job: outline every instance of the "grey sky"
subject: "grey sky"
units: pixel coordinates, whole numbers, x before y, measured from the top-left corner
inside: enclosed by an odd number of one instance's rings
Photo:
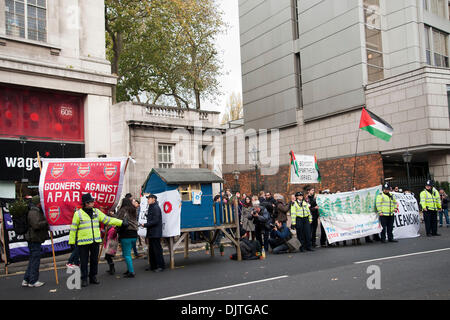
[[[224,21],[229,24],[229,28],[226,34],[221,35],[218,40],[218,51],[223,54],[223,63],[225,76],[221,77],[220,81],[221,85],[222,96],[218,97],[216,103],[204,102],[202,104],[202,109],[223,112],[226,106],[226,102],[228,98],[233,92],[242,93],[241,65],[240,58],[239,22],[238,5],[238,0],[217,0],[221,10],[224,11]]]

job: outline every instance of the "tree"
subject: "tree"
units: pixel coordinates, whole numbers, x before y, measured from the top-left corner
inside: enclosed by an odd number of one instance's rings
[[[230,96],[228,101],[227,102],[225,113],[222,119],[222,124],[225,124],[230,121],[235,120],[241,119],[243,116],[243,111],[242,98],[240,94],[233,92]]]
[[[221,75],[221,63],[214,45],[216,36],[225,30],[226,26],[222,20],[222,14],[214,5],[214,0],[147,0],[143,1],[133,0],[105,0],[105,16],[107,36],[107,54],[111,63],[112,73],[118,74],[118,83],[113,95],[113,102],[145,99],[147,103],[165,102],[172,99],[180,107],[188,107],[195,101],[196,108],[200,109],[201,97],[211,99],[218,94],[219,87],[217,77]]]

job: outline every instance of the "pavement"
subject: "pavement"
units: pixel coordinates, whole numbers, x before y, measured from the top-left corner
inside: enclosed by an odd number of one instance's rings
[[[53,270],[40,271],[40,280],[47,283],[41,288],[21,288],[22,275],[0,275],[0,300],[20,299],[38,300],[49,299],[72,300],[196,300],[200,304],[210,300],[220,300],[243,302],[275,300],[378,300],[395,299],[408,300],[439,299],[446,300],[450,299],[450,277],[447,276],[450,269],[450,228],[439,228],[440,237],[426,237],[422,223],[420,237],[409,239],[400,239],[398,243],[366,243],[361,239],[361,245],[351,245],[328,248],[316,248],[314,252],[297,253],[276,255],[268,254],[265,260],[239,261],[229,260],[229,255],[236,251],[230,246],[225,247],[225,257],[218,255],[214,257],[206,256],[203,248],[193,249],[186,260],[181,252],[175,255],[175,269],[157,273],[144,271],[147,264],[146,259],[137,259],[133,261],[136,277],[131,279],[123,278],[122,273],[127,270],[124,262],[117,262],[115,276],[108,275],[106,264],[100,264],[98,276],[101,285],[91,285],[80,290],[70,290],[67,285],[70,275],[65,272],[63,266],[59,274],[59,285],[56,285]],[[169,257],[165,256],[166,265]],[[380,286],[370,287],[374,284]]]
[[[26,270],[28,265],[28,261],[20,261],[8,265],[8,275],[24,274]],[[41,258],[40,267],[40,271],[46,271],[54,269],[53,257],[48,257],[46,258]],[[69,258],[71,254],[69,253],[55,256],[56,266],[58,268],[65,268]],[[136,258],[132,251],[132,255],[133,259],[142,259],[146,260],[148,256],[147,247],[145,246],[137,246],[137,251],[141,256]],[[189,252],[194,252],[205,249],[206,242],[199,242],[195,243],[189,243]],[[119,262],[124,261],[121,250],[119,245],[118,251],[113,260]],[[6,275],[5,265],[3,261],[0,264],[0,275]],[[184,252],[184,245],[183,243],[175,249],[175,253],[179,253]],[[225,246],[230,246],[231,242],[227,239],[222,239],[221,243]],[[163,246],[163,255],[169,255],[169,250],[167,246]],[[104,250],[103,252],[99,264],[105,264],[106,262],[104,259]],[[215,249],[215,254],[219,254],[219,249]]]

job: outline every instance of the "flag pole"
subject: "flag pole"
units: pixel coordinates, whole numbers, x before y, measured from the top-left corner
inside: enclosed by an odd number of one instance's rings
[[[286,193],[287,198],[285,199],[288,199],[289,195],[289,188],[291,175],[292,159],[291,153],[289,153],[291,161],[290,160],[289,167],[288,179],[287,186],[287,195]]]
[[[359,140],[360,129],[358,129],[357,140],[356,145],[356,149],[354,159],[354,165],[352,179],[352,187],[351,191],[353,191],[355,182],[356,164]]]
[[[2,221],[0,226],[1,228],[0,233],[1,231],[1,237],[0,241],[2,242],[2,252],[4,256],[5,272],[6,275],[8,275],[8,259],[6,249],[6,245],[5,236],[4,238],[5,233],[4,232],[6,228],[4,227],[6,226],[4,218],[4,213],[3,209],[1,209]]]
[[[99,262],[102,254],[103,248],[106,241],[107,235],[107,229],[105,225],[104,231],[105,229],[105,234],[104,234],[102,243],[101,244],[98,257],[98,260]],[[124,176],[125,178],[126,171],[128,166],[129,160],[131,156],[131,152],[130,151],[125,165],[124,172]],[[109,213],[108,211],[108,213],[107,216]]]
[[[55,253],[54,248],[53,233],[50,229],[50,234],[52,251],[53,261],[55,276],[56,284],[58,285],[59,283],[58,278],[58,274],[56,264]],[[40,173],[42,173],[42,169],[40,157],[39,150],[37,153],[37,157],[40,170]]]

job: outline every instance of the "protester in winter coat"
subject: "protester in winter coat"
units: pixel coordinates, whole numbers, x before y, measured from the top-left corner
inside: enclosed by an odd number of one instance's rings
[[[163,256],[163,251],[161,246],[162,228],[162,218],[161,209],[158,204],[156,195],[151,194],[147,196],[148,202],[147,223],[140,226],[147,228],[147,236],[149,243],[148,247],[149,253],[149,258],[150,266],[145,270],[147,271],[162,272],[165,268],[165,264]]]
[[[442,227],[443,225],[443,215],[444,215],[446,222],[446,227],[448,228],[450,223],[449,219],[448,210],[448,205],[449,199],[447,195],[443,189],[440,189],[439,194],[440,194],[441,204],[442,209],[439,212],[439,227]]]
[[[278,220],[276,220],[273,228],[270,233],[269,243],[272,248],[274,254],[276,254],[285,253],[289,251],[289,247],[286,242],[287,241],[292,237],[290,230],[287,228],[286,223]]]
[[[253,219],[255,226],[255,232],[256,238],[264,248],[265,251],[267,252],[269,248],[268,243],[268,239],[270,230],[270,226],[271,220],[269,212],[263,207],[259,205],[254,206],[253,213]],[[264,236],[264,241],[262,240]]]
[[[22,282],[22,287],[40,287],[46,283],[39,281],[39,271],[41,252],[41,244],[49,238],[49,226],[41,208],[40,200],[39,196],[34,196],[28,213],[28,230],[24,237],[27,241],[30,254],[28,266]]]
[[[123,276],[129,278],[134,278],[135,276],[131,254],[133,244],[136,244],[138,227],[136,207],[132,204],[132,200],[129,198],[124,198],[122,202],[122,206],[118,212],[117,217],[122,220],[128,220],[128,227],[119,229],[119,240],[121,244],[123,256],[125,260],[127,267],[127,271]]]
[[[244,200],[245,201],[242,208],[242,214],[241,227],[245,232],[249,233],[248,235],[249,239],[251,234],[251,239],[255,239],[255,226],[253,220],[253,206],[251,198],[247,196]]]
[[[275,216],[275,220],[281,221],[282,223],[286,223],[287,221],[287,216],[289,212],[290,214],[290,204],[285,204],[284,201],[284,197],[280,194],[276,194],[274,195],[275,203],[275,209],[274,211],[276,212]]]
[[[118,246],[118,235],[117,228],[115,227],[109,227],[106,232],[107,232],[106,241],[104,245],[105,247],[105,258],[108,264],[109,268],[108,272],[111,276],[115,274],[115,268],[113,258],[116,254]]]

